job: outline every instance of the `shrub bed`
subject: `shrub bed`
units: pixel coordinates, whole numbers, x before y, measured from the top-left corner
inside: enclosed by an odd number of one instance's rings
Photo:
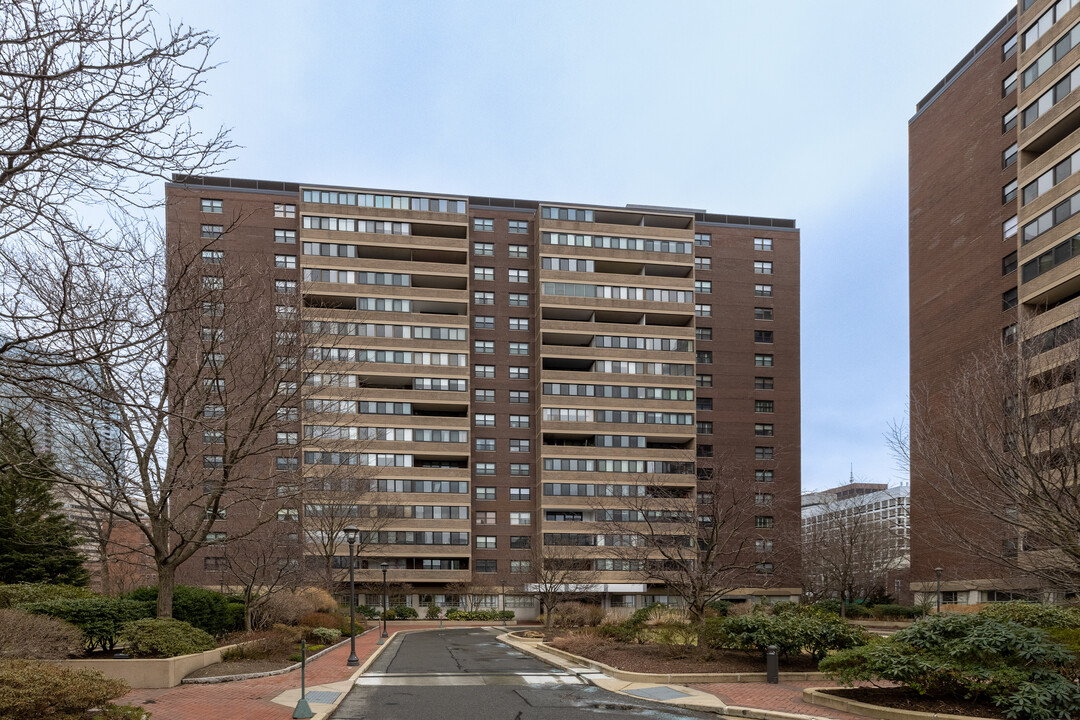
[[[41,583],[19,583],[17,584],[0,584],[0,608],[6,608],[28,603],[71,598],[87,598],[98,597],[98,595],[88,588],[60,584],[56,585]]]
[[[33,660],[0,660],[0,720],[47,720],[51,719],[62,720],[149,720],[149,712],[135,706],[115,705],[111,701],[128,693],[129,687],[124,681],[107,678],[100,672],[91,670],[75,670]]]
[[[452,621],[492,621],[513,620],[515,611],[509,610],[500,611],[487,609],[483,610],[466,611],[455,608],[451,608],[446,611],[446,619]]]
[[[82,631],[73,625],[60,619],[43,615],[35,615],[19,609],[7,608],[0,610],[0,658],[18,658],[48,660],[64,659],[81,653],[84,647]]]
[[[177,585],[174,590],[172,619],[184,621],[212,635],[217,636],[229,631],[241,629],[243,620],[242,603],[239,617],[240,623],[236,625],[235,611],[230,611],[228,598],[219,592],[191,586]],[[156,613],[156,605],[158,593],[157,587],[144,587],[133,591],[124,597],[134,600],[149,603]]]
[[[127,623],[121,628],[120,637],[125,643],[128,652],[135,657],[158,657],[165,658],[202,652],[215,648],[214,639],[210,634],[186,622],[167,618],[149,618]]]
[[[89,650],[99,647],[104,650],[114,650],[121,627],[125,623],[152,616],[152,603],[120,598],[92,597],[90,598],[69,598],[24,604],[19,607],[33,614],[49,616],[63,620],[77,627],[83,632],[85,647]]]

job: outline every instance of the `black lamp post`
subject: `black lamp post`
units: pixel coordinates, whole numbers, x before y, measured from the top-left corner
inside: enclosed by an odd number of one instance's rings
[[[934,570],[936,574],[937,591],[936,608],[937,613],[940,614],[941,610],[941,576],[943,571],[943,567],[936,567]]]
[[[355,651],[355,594],[354,571],[354,548],[358,532],[358,528],[353,526],[349,526],[344,529],[349,548],[349,559],[350,611],[350,648],[351,652],[347,662],[347,666],[359,666],[359,661]]]
[[[387,571],[389,566],[387,562],[383,561],[380,566],[382,570],[383,576],[383,630],[380,640],[388,638],[386,622],[388,600],[387,585]]]

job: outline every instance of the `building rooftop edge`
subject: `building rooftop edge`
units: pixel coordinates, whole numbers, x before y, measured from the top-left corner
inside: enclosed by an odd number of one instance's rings
[[[916,113],[909,121],[909,123],[914,120],[958,77],[970,66],[972,62],[990,47],[997,38],[1017,17],[1017,9],[1015,5],[955,66],[916,104]]]
[[[196,175],[192,176],[174,173],[168,186],[203,186],[226,190],[241,191],[298,193],[301,187],[333,188],[343,190],[361,190],[392,194],[415,194],[450,198],[465,199],[472,205],[496,209],[525,210],[536,211],[541,204],[560,206],[577,206],[625,212],[656,212],[693,217],[696,222],[718,225],[748,226],[758,228],[794,231],[798,229],[794,219],[747,216],[710,213],[704,210],[661,206],[628,204],[624,206],[614,206],[554,201],[543,201],[416,191],[393,190],[378,188],[363,188],[313,183],[301,183]]]

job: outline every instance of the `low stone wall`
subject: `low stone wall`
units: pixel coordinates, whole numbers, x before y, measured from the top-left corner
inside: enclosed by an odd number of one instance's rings
[[[830,694],[828,690],[838,690],[844,688],[824,688],[807,688],[803,690],[803,701],[813,705],[824,707],[878,720],[980,720],[969,716],[964,716],[904,710],[860,702]]]
[[[170,658],[104,659],[69,660],[59,661],[63,665],[79,669],[91,669],[100,671],[108,677],[125,680],[133,688],[170,688],[179,685],[185,676],[208,665],[221,662],[223,652],[236,645],[229,645],[199,653]]]

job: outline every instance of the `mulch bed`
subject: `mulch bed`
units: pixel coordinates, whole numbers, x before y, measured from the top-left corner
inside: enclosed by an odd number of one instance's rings
[[[885,688],[859,687],[860,688],[830,689],[827,694],[843,697],[851,700],[904,710],[1005,720],[1005,713],[991,702],[974,702],[952,698],[933,698],[919,695],[913,691],[903,687]]]
[[[573,653],[619,669],[631,672],[667,674],[672,673],[732,673],[765,672],[765,660],[757,656],[735,651],[718,651],[708,659],[697,657],[672,658],[667,648],[651,645],[636,645],[617,643],[597,643],[585,646],[575,643],[562,648]],[[809,655],[790,659],[780,658],[780,672],[817,672],[817,663]],[[555,643],[555,647],[561,647],[562,643]]]
[[[185,677],[191,678],[201,678],[264,672],[276,670],[291,666],[296,662],[286,659],[278,659],[274,660],[243,660],[215,663],[194,671]]]

